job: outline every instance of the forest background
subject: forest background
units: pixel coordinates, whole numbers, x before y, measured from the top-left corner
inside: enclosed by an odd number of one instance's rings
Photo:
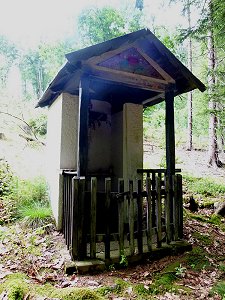
[[[225,92],[224,79],[225,68],[224,57],[225,27],[224,23],[225,13],[225,3],[218,0],[175,0],[158,2],[157,11],[155,1],[135,0],[137,1],[113,1],[114,6],[105,6],[104,0],[97,2],[95,6],[89,4],[82,10],[76,9],[76,14],[70,14],[69,19],[60,20],[60,11],[54,17],[57,22],[51,24],[51,17],[48,25],[55,34],[52,40],[48,34],[48,28],[42,28],[46,22],[46,16],[54,13],[54,6],[52,2],[52,12],[47,7],[34,6],[38,14],[43,13],[43,20],[38,19],[38,25],[42,30],[42,36],[37,39],[32,39],[32,29],[35,36],[33,24],[31,17],[35,15],[25,11],[25,20],[8,14],[8,19],[15,17],[15,21],[22,22],[24,34],[30,26],[31,35],[26,38],[16,37],[11,33],[16,31],[16,23],[12,23],[15,31],[5,28],[5,34],[0,35],[0,109],[1,117],[0,122],[2,136],[16,133],[28,141],[33,140],[40,141],[40,136],[44,137],[46,133],[47,114],[45,110],[34,109],[35,105],[60,67],[65,61],[65,54],[139,29],[147,27],[208,87],[204,94],[195,91],[175,99],[175,111],[176,143],[188,150],[197,149],[208,150],[207,164],[218,167],[223,167],[223,162],[220,158],[220,154],[224,152],[225,118]],[[153,144],[165,148],[164,135],[164,102],[144,110],[144,137]],[[68,32],[60,36],[59,26],[64,27],[66,23]],[[169,15],[173,22],[167,25]],[[59,39],[55,38],[59,30]],[[31,4],[25,3],[28,9]],[[68,2],[65,9],[69,10]]]

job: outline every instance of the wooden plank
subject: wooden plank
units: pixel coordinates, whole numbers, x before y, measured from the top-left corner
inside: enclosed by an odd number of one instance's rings
[[[77,177],[73,177],[72,180],[72,216],[71,225],[72,229],[71,236],[71,253],[72,259],[77,259],[78,257],[78,207],[79,189],[79,178]]]
[[[167,169],[139,169],[141,168],[137,169],[137,173],[143,174],[144,173],[164,173],[164,175],[167,171]],[[180,173],[181,171],[181,169],[175,169],[175,173]]]
[[[79,183],[78,205],[78,250],[78,259],[82,260],[86,258],[87,254],[86,235],[86,227],[84,222],[85,212],[85,178],[83,177],[84,178],[80,178]]]
[[[143,187],[142,180],[138,180],[138,195],[137,199],[138,217],[137,223],[138,227],[137,229],[138,231],[137,239],[138,249],[138,253],[141,254],[143,253],[143,239],[142,235],[143,225],[143,200],[142,193]]]
[[[131,179],[129,182],[129,234],[130,238],[129,241],[130,251],[130,255],[133,255],[135,251],[134,240],[134,206],[133,189],[133,182]]]
[[[123,255],[124,253],[124,196],[120,196],[122,197],[118,199],[118,207],[119,225],[119,251],[120,255]],[[119,193],[123,193],[124,191],[124,180],[120,178],[118,181],[118,191]]]
[[[170,213],[170,196],[169,181],[169,177],[167,176],[165,176],[165,190],[166,194],[165,201],[165,221],[166,229],[167,239],[167,243],[170,243],[171,241],[171,230]]]
[[[96,215],[97,197],[97,179],[98,178],[95,177],[91,178],[91,203],[90,222],[90,256],[91,258],[95,258],[96,256]]]
[[[178,205],[178,236],[181,240],[183,237],[183,202],[182,185],[182,175],[178,174],[177,175],[177,193],[178,201],[177,199]]]
[[[88,138],[89,106],[89,91],[90,79],[86,76],[82,77],[80,82],[79,97],[79,103],[80,107],[79,109],[80,113],[79,122],[79,135],[78,142],[79,146],[78,153],[78,176],[85,176],[87,175],[88,167]]]
[[[178,239],[178,217],[179,219],[178,214],[178,193],[177,180],[177,176],[175,175],[173,175],[173,188],[174,192],[173,203],[173,216],[174,232],[174,240],[177,241]]]
[[[105,259],[110,259],[110,202],[111,184],[111,178],[106,178],[105,181],[105,190],[106,196],[105,205],[106,223],[105,240]]]
[[[161,181],[159,177],[156,177],[156,212],[157,230],[157,247],[160,248],[162,244],[162,210],[161,193]]]
[[[146,183],[147,199],[147,239],[148,251],[151,251],[152,249],[152,203],[151,186],[151,180],[148,176],[146,179]]]

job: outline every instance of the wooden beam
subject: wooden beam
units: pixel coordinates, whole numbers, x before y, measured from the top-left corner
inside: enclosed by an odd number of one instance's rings
[[[175,140],[174,119],[174,85],[170,84],[172,85],[169,85],[165,92],[165,117],[166,145],[166,158],[167,170],[167,174],[170,178],[170,176],[175,174]]]
[[[148,103],[158,99],[162,99],[165,98],[165,93],[161,93],[157,95],[156,95],[151,98],[147,99],[142,102],[143,105],[148,104]]]
[[[130,48],[134,47],[134,43],[131,43],[127,42],[120,47],[116,49],[109,51],[105,52],[102,54],[98,56],[95,56],[90,58],[85,62],[92,64],[98,64],[118,54]]]
[[[85,64],[83,67],[84,71],[97,78],[102,78],[106,80],[112,81],[129,86],[131,86],[137,88],[142,89],[159,92],[164,92],[167,84],[167,82],[163,80],[158,79],[140,75],[116,70],[109,69],[104,67],[93,66]]]
[[[149,63],[168,83],[175,83],[175,80],[166,72],[151,58],[139,48],[137,48],[137,50]]]
[[[79,139],[78,146],[79,144],[78,155],[78,176],[85,176],[87,175],[88,165],[88,129],[89,107],[89,89],[90,81],[89,77],[85,76],[84,75],[81,79],[80,83],[79,96],[79,106],[80,106],[79,110],[80,114],[79,121]]]

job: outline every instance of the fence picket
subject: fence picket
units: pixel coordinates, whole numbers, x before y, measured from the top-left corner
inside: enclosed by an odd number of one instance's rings
[[[174,239],[175,241],[178,240],[178,209],[177,200],[178,196],[177,179],[177,175],[173,175],[173,188],[174,192],[173,199],[173,217],[174,233]]]
[[[119,225],[119,251],[120,255],[124,254],[124,196],[120,196],[120,197],[118,200],[118,207]],[[119,179],[118,182],[118,189],[119,193],[123,193],[124,191],[124,181],[123,179]]]
[[[77,177],[73,177],[72,180],[72,212],[71,227],[72,231],[71,238],[71,254],[73,259],[76,259],[78,256],[78,228],[77,224],[78,218],[78,207],[79,189],[79,178]]]
[[[158,177],[156,177],[156,211],[157,229],[157,247],[160,248],[162,243],[162,210],[161,193],[161,179]]]
[[[133,189],[133,182],[131,179],[129,182],[129,222],[130,238],[129,242],[130,248],[130,255],[133,255],[135,250],[134,243],[134,206]]]
[[[169,183],[169,177],[167,176],[165,176],[165,195],[166,193],[165,200],[165,217],[166,229],[167,239],[167,243],[170,243],[171,241],[171,233],[170,210],[170,199],[169,192],[170,194]]]
[[[111,184],[111,180],[110,178],[106,178],[105,181],[105,186],[106,200],[105,204],[106,214],[106,220],[110,221],[110,202]],[[107,222],[106,224],[105,241],[105,259],[110,259],[110,222]]]
[[[142,236],[143,222],[142,217],[143,219],[143,205],[142,188],[143,190],[142,180],[138,180],[138,195],[137,200],[138,216],[137,221],[138,219],[138,234],[137,239],[138,249],[138,253],[141,254],[143,253],[143,240]]]
[[[95,177],[93,178],[91,178],[91,202],[90,221],[90,256],[91,258],[95,258],[96,256],[96,213],[97,195],[97,178]]]
[[[151,185],[151,180],[148,176],[146,179],[146,183],[147,199],[147,238],[148,250],[151,251],[152,249],[152,202]]]
[[[182,176],[181,174],[177,174],[177,196],[178,214],[178,236],[181,240],[183,237],[183,203],[182,186]]]

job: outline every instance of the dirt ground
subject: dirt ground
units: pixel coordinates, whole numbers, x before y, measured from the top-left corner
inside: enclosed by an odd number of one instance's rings
[[[4,236],[0,241],[0,283],[4,281],[7,274],[20,271],[28,275],[30,282],[41,284],[49,282],[59,288],[72,287],[87,287],[91,289],[96,289],[105,286],[109,287],[110,292],[105,295],[106,299],[122,300],[127,299],[147,299],[147,295],[138,297],[134,291],[134,287],[141,284],[146,292],[150,289],[156,274],[164,274],[167,266],[179,261],[181,274],[177,276],[176,283],[178,290],[174,291],[161,291],[151,299],[179,299],[183,300],[200,299],[209,299],[222,300],[221,296],[210,292],[215,283],[225,279],[225,272],[221,270],[220,264],[224,265],[225,249],[225,233],[216,225],[192,218],[185,218],[184,233],[184,238],[192,244],[194,248],[199,246],[210,265],[197,270],[191,265],[187,263],[187,254],[166,257],[154,262],[146,261],[145,263],[118,270],[110,270],[100,274],[90,275],[80,275],[75,273],[69,276],[64,273],[64,262],[69,256],[62,235],[51,226],[49,232],[40,234],[26,228],[26,235],[23,228],[20,224],[5,227],[0,225],[0,236]],[[24,142],[10,142],[0,141],[0,153],[4,153],[4,157],[9,163],[14,165],[15,172],[23,178],[29,178],[45,174],[45,147],[29,149]],[[181,148],[176,151],[177,167],[182,169],[182,172],[188,173],[198,177],[210,177],[221,183],[225,183],[225,169],[216,169],[207,167],[207,153],[203,151],[187,151]],[[159,168],[165,153],[162,149],[146,144],[144,156],[145,165],[149,168]],[[128,283],[128,287],[119,295],[114,291],[115,280],[119,278]],[[213,214],[213,209],[198,212],[208,217]],[[200,237],[209,237],[208,242]],[[225,162],[225,156],[221,157]],[[200,232],[200,236],[195,234]]]

